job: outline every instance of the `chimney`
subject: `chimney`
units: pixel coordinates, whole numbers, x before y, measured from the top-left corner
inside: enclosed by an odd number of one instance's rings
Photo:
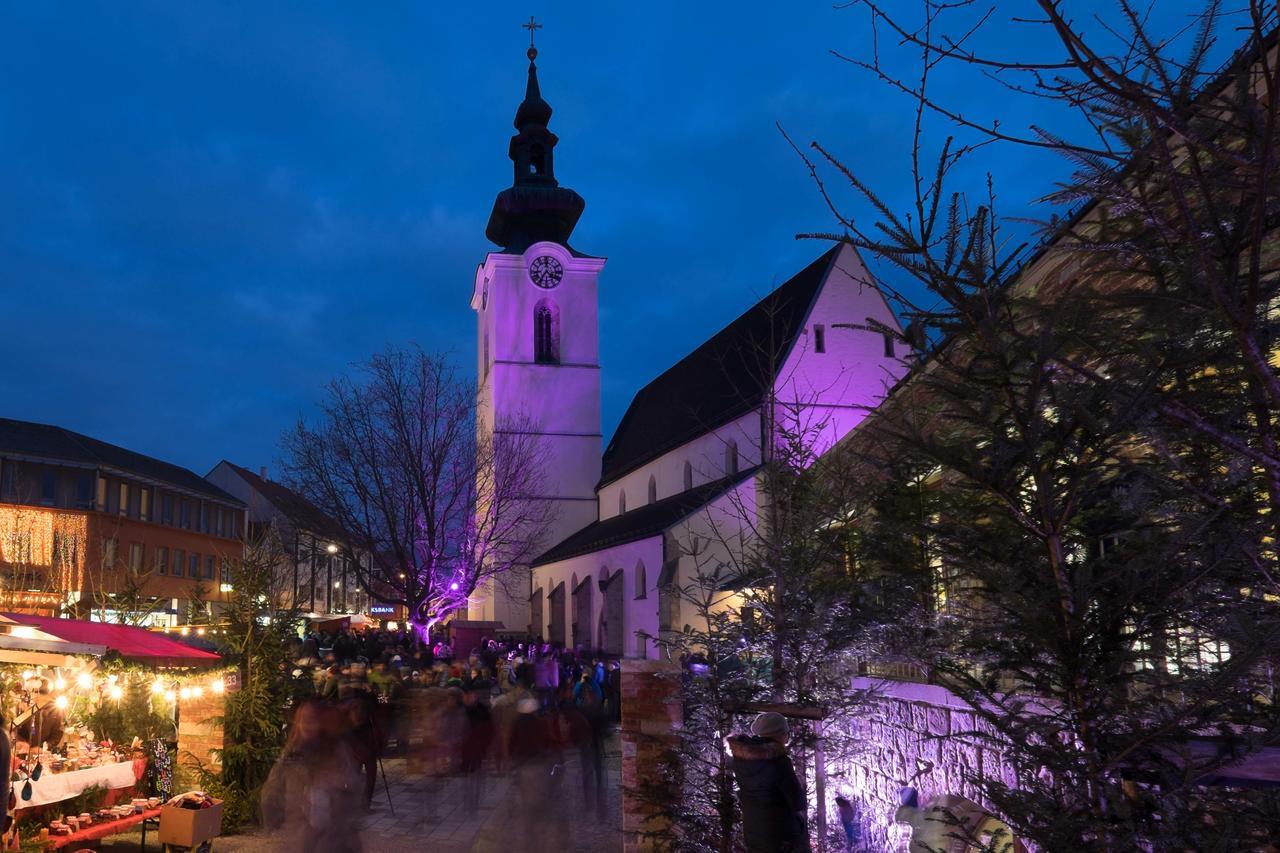
[[[267,474],[267,466],[262,466],[259,470],[259,477],[264,480],[268,479]]]

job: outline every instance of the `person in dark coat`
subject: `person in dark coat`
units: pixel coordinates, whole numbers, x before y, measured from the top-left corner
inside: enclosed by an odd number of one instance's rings
[[[750,735],[732,735],[727,740],[732,759],[732,767],[738,787],[739,802],[743,819],[743,836],[748,853],[809,853],[811,849],[808,836],[806,797],[786,750],[788,730],[785,718],[775,712],[759,714],[752,724]]]

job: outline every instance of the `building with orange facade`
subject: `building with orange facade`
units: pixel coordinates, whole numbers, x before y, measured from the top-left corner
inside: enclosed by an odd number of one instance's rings
[[[245,507],[239,500],[187,469],[55,426],[0,418],[0,610],[170,626],[210,620],[232,589],[234,564],[243,554]]]

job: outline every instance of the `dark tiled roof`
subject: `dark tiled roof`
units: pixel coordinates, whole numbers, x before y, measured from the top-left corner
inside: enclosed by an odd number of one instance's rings
[[[758,407],[773,380],[770,368],[783,360],[804,324],[810,308],[842,244],[836,245],[635,394],[603,456],[601,484],[611,482],[701,433],[721,425]]]
[[[344,537],[342,526],[303,496],[281,484],[265,478],[245,468],[223,460],[231,469],[297,527],[310,533]]]
[[[735,475],[714,481],[602,521],[597,521],[575,533],[533,560],[532,565],[536,567],[614,546],[647,538],[661,533],[694,513],[733,487],[754,476],[758,468],[751,468]]]
[[[197,493],[236,506],[241,506],[240,501],[188,469],[77,433],[57,426],[0,418],[0,453],[79,465],[107,468],[186,491]]]

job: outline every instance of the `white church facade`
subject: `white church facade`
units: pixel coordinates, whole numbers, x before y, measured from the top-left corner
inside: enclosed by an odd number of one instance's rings
[[[549,641],[635,658],[659,656],[657,639],[694,618],[673,591],[716,564],[736,565],[728,550],[748,541],[763,480],[758,471],[781,411],[803,424],[818,455],[850,432],[904,374],[899,322],[855,251],[845,244],[832,247],[639,391],[602,452],[598,309],[599,279],[606,262],[573,249],[568,240],[585,204],[578,194],[557,184],[551,156],[557,139],[547,128],[552,110],[541,97],[531,49],[527,93],[517,112],[509,154],[515,166],[514,185],[498,195],[486,234],[498,247],[477,270],[471,303],[477,317],[479,427],[483,438],[510,428],[535,432],[545,473],[544,486],[532,499],[550,501],[554,518],[521,582],[477,591],[470,601],[468,618],[501,622],[510,632],[535,634]]]

